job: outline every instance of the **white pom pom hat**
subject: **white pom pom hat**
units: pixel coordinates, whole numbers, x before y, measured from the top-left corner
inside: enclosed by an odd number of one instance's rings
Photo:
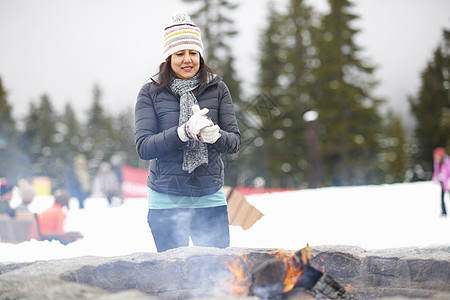
[[[179,51],[184,50],[194,50],[199,52],[202,57],[203,55],[203,44],[201,38],[200,28],[195,24],[191,20],[189,15],[185,13],[180,12],[176,12],[172,18],[174,23],[164,29],[164,41],[163,56],[165,60],[171,55]]]

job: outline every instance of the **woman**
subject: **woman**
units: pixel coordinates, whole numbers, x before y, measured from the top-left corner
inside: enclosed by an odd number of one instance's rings
[[[160,65],[159,73],[149,82],[145,84],[139,92],[135,110],[135,140],[137,152],[141,159],[150,161],[150,169],[147,182],[149,210],[148,221],[158,252],[189,245],[189,238],[195,246],[217,247],[224,248],[229,246],[229,227],[226,200],[223,190],[224,176],[224,167],[220,155],[224,153],[230,154],[238,151],[241,141],[232,101],[228,88],[219,76],[214,75],[203,59],[203,47],[199,27],[192,22],[187,14],[178,13],[173,18],[173,24],[165,28],[163,56],[165,61]]]
[[[450,190],[450,158],[447,156],[446,151],[443,147],[437,147],[433,152],[433,156],[434,164],[432,180],[437,183],[441,186],[441,216],[447,216],[445,201],[445,193]]]

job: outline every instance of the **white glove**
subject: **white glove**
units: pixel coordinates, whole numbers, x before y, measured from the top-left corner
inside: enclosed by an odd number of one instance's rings
[[[192,105],[192,109],[194,113],[189,119],[186,123],[178,127],[177,132],[180,139],[184,142],[188,141],[190,139],[199,140],[198,135],[202,129],[208,126],[212,126],[214,125],[211,119],[205,115],[210,111],[206,108],[200,109],[198,105]]]
[[[217,139],[221,137],[220,131],[219,133],[220,127],[217,125],[213,125],[215,126],[209,126],[202,129],[199,135],[199,140],[205,143],[207,143],[214,144],[217,140]]]

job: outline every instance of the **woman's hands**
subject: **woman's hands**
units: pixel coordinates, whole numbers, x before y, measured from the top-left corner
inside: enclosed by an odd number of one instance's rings
[[[205,115],[209,112],[208,108],[204,108],[200,110],[199,105],[192,105],[193,114],[186,123],[178,127],[177,132],[180,139],[184,142],[188,141],[190,139],[199,140],[203,142],[212,144],[216,142],[221,135],[219,131],[220,127],[214,124],[210,118]]]
[[[199,140],[203,142],[212,144],[216,142],[219,137],[220,139],[221,135],[219,131],[220,131],[220,127],[217,125],[212,125],[214,126],[209,126],[202,129],[199,135]]]

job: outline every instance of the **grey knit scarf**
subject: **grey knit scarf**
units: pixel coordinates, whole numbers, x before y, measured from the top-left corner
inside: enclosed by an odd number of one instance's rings
[[[176,94],[180,96],[180,106],[179,125],[181,125],[188,121],[193,114],[192,110],[192,106],[199,103],[193,93],[193,91],[199,86],[198,77],[197,75],[188,79],[180,79],[178,78],[174,79],[170,86],[171,90]],[[184,154],[182,168],[186,172],[191,173],[200,165],[208,163],[208,153],[207,146],[203,143],[197,140],[189,139],[183,149]]]

